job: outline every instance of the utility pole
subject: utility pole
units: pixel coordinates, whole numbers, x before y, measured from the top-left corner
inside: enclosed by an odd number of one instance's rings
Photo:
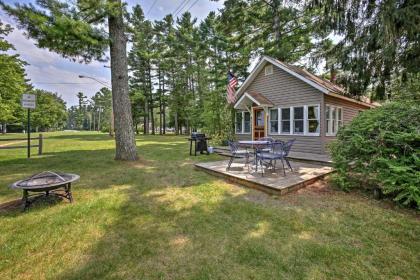
[[[31,154],[31,138],[30,134],[31,130],[30,121],[30,110],[28,107],[27,112],[27,158],[30,158]]]

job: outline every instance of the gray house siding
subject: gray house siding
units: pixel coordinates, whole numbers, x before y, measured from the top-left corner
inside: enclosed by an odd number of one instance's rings
[[[342,108],[344,125],[348,123],[361,111],[369,109],[369,106],[346,100],[323,93],[314,87],[301,80],[281,69],[273,65],[273,73],[270,75],[265,75],[264,68],[268,62],[260,68],[260,72],[256,74],[255,79],[246,86],[246,88],[240,89],[242,93],[248,92],[249,93],[255,92],[261,94],[274,104],[273,108],[309,105],[320,105],[320,136],[298,135],[291,135],[267,134],[268,137],[284,140],[297,139],[291,151],[295,151],[307,153],[322,154],[328,153],[328,144],[337,138],[334,136],[326,136],[326,119],[325,114],[327,105],[334,105]],[[237,140],[252,140],[252,134],[236,134]],[[268,124],[269,120],[267,115],[266,123]],[[251,121],[253,124],[252,116]]]
[[[316,89],[277,67],[273,67],[273,74],[265,76],[264,69],[257,75],[255,79],[244,91],[257,92],[263,95],[271,101],[276,106],[290,106],[310,104],[320,104],[322,96],[322,93]]]
[[[365,111],[363,110],[369,109],[369,107],[359,104],[341,99],[336,97],[325,95],[324,96],[324,101],[325,105],[323,114],[325,120],[325,107],[328,105],[332,105],[340,107],[342,107],[343,111],[343,124],[345,125],[351,122],[353,118],[357,116],[360,111]],[[336,139],[336,137],[334,136],[324,136],[325,148],[325,152],[329,153],[328,152],[328,149],[327,144]],[[325,131],[324,134],[322,135],[325,135]]]
[[[317,104],[321,106],[323,95],[320,91],[302,81],[277,67],[273,67],[273,73],[270,75],[265,75],[263,68],[250,85],[244,89],[244,92],[256,92],[262,94],[274,104],[273,108],[280,107],[286,107],[302,105],[313,105]],[[292,139],[297,139],[292,149],[292,150],[301,152],[314,153],[320,154],[324,153],[324,147],[320,136],[283,135],[269,134],[267,136],[286,141]],[[244,135],[238,133],[235,137],[239,140],[250,140],[253,136],[250,134]],[[322,111],[321,112],[321,125],[323,116]]]

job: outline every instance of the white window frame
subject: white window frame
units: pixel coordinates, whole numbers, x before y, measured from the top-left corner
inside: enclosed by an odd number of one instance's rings
[[[272,64],[268,64],[270,65],[266,65],[264,68],[264,72],[266,77],[267,76],[273,74],[273,66]]]
[[[293,106],[291,112],[293,115],[291,117],[292,122],[291,125],[291,133],[294,135],[304,135],[306,134],[306,130],[305,113],[306,109],[305,105],[299,105],[297,106]],[[301,133],[296,133],[294,132],[295,128],[295,121],[294,114],[295,108],[303,108],[303,120],[302,118],[303,124],[303,132]]]
[[[293,111],[291,107],[280,107],[279,110],[280,118],[279,116],[280,121],[279,126],[279,134],[282,135],[292,135],[293,123],[292,125],[293,117],[292,115]],[[288,120],[290,124],[289,125],[289,133],[283,133],[282,124],[283,124],[283,120],[281,112],[282,109],[286,109],[288,108],[289,110],[289,118]]]
[[[278,132],[276,133],[272,133],[271,130],[271,116],[269,113],[269,126],[268,135],[285,135],[308,136],[320,136],[320,132],[312,133],[307,130],[309,130],[308,119],[308,107],[317,107],[318,109],[318,113],[317,117],[319,124],[319,131],[320,131],[321,121],[321,115],[320,104],[309,104],[307,105],[284,106],[277,108],[278,111]],[[304,125],[304,129],[303,133],[294,133],[294,108],[298,108],[296,107],[303,107],[304,109],[304,119],[303,117]],[[283,133],[282,130],[282,124],[283,118],[282,113],[282,109],[290,109],[290,132],[288,133]],[[271,110],[276,109],[276,108],[272,108]]]
[[[304,110],[305,116],[305,125],[304,123],[305,129],[305,135],[312,136],[320,136],[321,124],[320,104],[309,104],[309,105],[305,105],[305,112]],[[309,132],[309,124],[308,111],[308,107],[317,107],[318,109],[317,119],[318,123],[318,132]]]
[[[325,118],[326,132],[326,136],[336,136],[337,132],[338,131],[340,122],[341,122],[341,127],[344,123],[344,111],[343,107],[329,104],[326,104],[325,109],[326,112],[328,107],[329,109],[329,114],[328,119],[326,115]],[[332,108],[334,108],[336,113],[336,118],[334,119],[332,115]],[[332,125],[334,121],[335,123],[335,131],[332,130]],[[340,115],[341,121],[339,121],[339,113],[338,115],[339,109],[341,113]],[[330,122],[329,125],[327,125],[327,120],[331,121]]]
[[[250,112],[246,111],[236,111],[235,114],[235,134],[244,134],[246,135],[251,134],[252,130],[252,117]],[[249,113],[250,115],[250,130],[249,132],[245,132],[245,113]],[[239,113],[241,113],[242,117],[241,127],[242,126],[241,132],[238,132],[237,129],[237,120],[236,120],[238,112]]]
[[[273,108],[269,109],[269,117],[268,124],[269,122],[268,133],[270,135],[276,135],[280,133],[280,117],[279,112],[280,114],[280,109],[278,108]],[[277,110],[277,132],[272,132],[271,129],[271,122],[272,124],[271,115],[271,111],[274,111],[272,110]]]

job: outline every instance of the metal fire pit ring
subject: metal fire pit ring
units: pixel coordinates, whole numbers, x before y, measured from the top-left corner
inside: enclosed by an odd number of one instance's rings
[[[56,172],[49,171],[45,171],[34,175],[26,179],[17,181],[10,186],[13,189],[21,189],[23,192],[22,200],[23,206],[23,211],[29,208],[32,203],[39,198],[51,195],[62,197],[68,199],[71,204],[73,200],[71,189],[71,184],[76,181],[80,179],[80,176],[76,174]],[[65,192],[63,193],[59,193],[58,190],[61,189]],[[38,194],[36,193],[45,192],[45,194]],[[35,194],[30,194],[30,192],[35,193]]]

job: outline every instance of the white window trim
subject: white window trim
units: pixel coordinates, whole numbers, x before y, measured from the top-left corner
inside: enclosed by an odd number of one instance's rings
[[[330,127],[327,127],[326,123],[327,119],[326,115],[325,118],[326,132],[326,136],[336,136],[338,129],[338,114],[336,120],[335,118],[335,123],[336,131],[332,131],[332,127],[332,122],[334,121],[332,117],[332,112],[331,108],[335,108],[335,111],[338,112],[338,109],[341,109],[341,121],[344,126],[344,111],[343,107],[329,104],[326,104],[325,106],[325,110],[326,112],[328,106],[330,108],[328,120],[330,120]],[[331,131],[333,132],[329,132],[327,131]],[[330,128],[331,126],[331,130]]]
[[[305,135],[312,136],[320,136],[321,124],[320,104],[307,104],[309,105],[305,105]],[[318,130],[320,132],[309,132],[309,126],[308,111],[308,107],[318,107],[318,112],[317,116],[318,124],[319,125]]]
[[[313,106],[319,107],[318,108],[318,116],[317,116],[319,123],[319,127],[321,124],[321,111],[320,104],[310,104],[306,105],[302,105],[288,106],[277,107],[278,113],[278,132],[276,133],[271,132],[271,117],[269,113],[269,126],[268,135],[274,136],[277,135],[281,135],[288,136],[286,135],[305,136],[320,136],[320,132],[317,133],[311,133],[307,130],[309,129],[308,124],[308,107]],[[294,108],[296,108],[297,107],[303,107],[304,109],[304,132],[302,133],[294,133]],[[289,108],[290,110],[290,133],[282,133],[282,118],[281,109],[286,109],[284,108]],[[271,109],[275,109],[277,108],[273,108]],[[319,132],[320,131],[320,127],[319,128]]]
[[[284,106],[279,108],[280,118],[279,116],[280,121],[279,128],[279,135],[292,135],[293,123],[292,125],[293,116],[292,118],[293,109],[290,107],[286,107]],[[288,121],[290,122],[290,129],[289,133],[283,133],[282,130],[282,121],[283,121],[281,113],[281,109],[286,109],[284,108],[288,108],[291,110],[289,111],[290,117]]]
[[[280,121],[280,117],[279,112],[280,114],[280,108],[270,108],[269,110],[268,125],[269,123],[268,130],[268,135],[275,135],[279,134],[280,130],[280,126],[281,122]],[[273,110],[277,110],[277,117],[278,129],[277,133],[275,132],[271,132],[271,111]]]
[[[273,65],[271,64],[267,65],[264,67],[264,70],[265,76],[272,75],[273,73]]]
[[[236,111],[235,114],[235,134],[242,135],[247,135],[251,134],[252,130],[252,114],[250,112],[246,111]],[[237,123],[236,119],[237,117],[237,113],[241,113],[242,115],[242,127],[241,132],[237,132]],[[250,130],[249,132],[245,132],[245,113],[249,113],[250,115]]]
[[[305,135],[306,130],[305,123],[305,105],[299,105],[297,106],[293,106],[291,111],[292,115],[291,117],[292,121],[291,126],[291,133],[294,135]],[[300,108],[302,107],[303,109],[303,120],[302,118],[303,124],[303,132],[301,133],[296,133],[294,132],[295,128],[295,125],[294,120],[295,122],[294,114],[295,108]]]

